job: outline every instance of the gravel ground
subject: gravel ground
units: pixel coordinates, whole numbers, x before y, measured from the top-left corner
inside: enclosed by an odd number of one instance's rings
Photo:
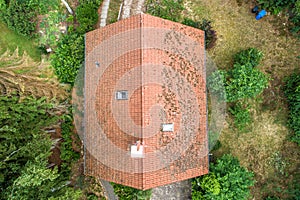
[[[159,187],[152,189],[152,193],[151,200],[190,200],[191,198],[191,185],[189,180],[187,180],[185,181],[177,182],[172,184]]]

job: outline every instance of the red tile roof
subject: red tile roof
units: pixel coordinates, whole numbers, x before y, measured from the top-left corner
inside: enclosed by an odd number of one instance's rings
[[[85,173],[103,179],[143,190],[195,177],[208,173],[207,111],[206,106],[206,80],[205,73],[204,31],[145,14],[139,14],[93,31],[86,34],[85,87],[85,132],[84,136],[85,156]],[[133,156],[131,146],[136,145],[137,141],[141,142],[143,153],[143,158]],[[121,100],[116,99],[117,91],[127,91],[129,99]],[[162,124],[174,124],[174,131],[162,132]]]

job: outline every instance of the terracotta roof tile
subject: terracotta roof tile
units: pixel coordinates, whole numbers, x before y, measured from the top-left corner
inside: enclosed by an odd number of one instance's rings
[[[84,136],[85,154],[85,173],[94,176],[110,181],[144,190],[166,184],[187,179],[208,173],[207,113],[206,108],[206,83],[204,59],[204,31],[145,14],[140,14],[93,31],[86,34],[85,89],[85,132]],[[143,158],[135,158],[131,151],[131,145],[139,146],[137,141],[140,141],[143,148]],[[117,91],[127,91],[128,98],[124,100],[115,99]],[[174,131],[163,132],[161,126],[166,123],[173,124]],[[95,62],[101,64],[96,67]]]

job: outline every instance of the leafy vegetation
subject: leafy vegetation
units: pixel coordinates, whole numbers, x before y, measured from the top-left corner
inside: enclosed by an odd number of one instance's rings
[[[9,28],[24,36],[33,36],[37,22],[37,15],[36,6],[32,6],[32,4],[28,1],[11,0],[8,2],[3,2],[2,0],[2,5],[0,8],[1,9],[0,16],[5,23],[6,23]]]
[[[250,113],[248,108],[243,106],[244,105],[240,102],[237,102],[233,107],[229,108],[229,112],[234,116],[234,123],[235,127],[239,129],[241,131],[245,130],[245,127],[250,124],[252,120],[251,117]]]
[[[286,83],[284,91],[285,91],[285,95],[287,99],[289,106],[289,111],[290,109],[289,116],[289,127],[294,131],[294,135],[292,137],[292,141],[296,142],[299,146],[300,144],[300,74],[295,73],[286,78]]]
[[[118,184],[112,183],[111,183],[114,189],[114,191],[120,200],[149,200],[151,196],[151,190],[146,190],[144,191],[133,188],[126,186]]]
[[[254,67],[258,66],[263,56],[263,53],[257,49],[255,48],[248,48],[250,49],[243,50],[238,53],[234,56],[234,63],[237,64],[241,65],[245,65],[249,64],[250,66]]]
[[[98,20],[98,13],[97,11],[99,7],[102,0],[81,0],[79,5],[76,10],[76,18],[80,25],[77,28],[77,32],[85,34],[83,33],[85,33],[94,29],[96,24]]]
[[[175,0],[177,1],[171,0],[162,0],[158,2],[157,0],[147,0],[146,3],[146,7],[147,13],[151,14],[152,15],[176,22],[180,22],[182,19],[182,11],[184,10],[183,1],[181,0]]]
[[[64,120],[61,125],[61,132],[63,140],[62,144],[61,142],[60,150],[61,152],[60,157],[63,162],[62,165],[62,170],[66,170],[67,173],[70,173],[72,163],[76,162],[80,157],[80,155],[79,153],[74,151],[73,148],[72,143],[73,145],[74,141],[71,136],[75,137],[74,135],[73,128],[74,130],[73,120],[72,116],[68,115],[64,115]]]
[[[67,179],[59,174],[57,168],[51,169],[47,167],[49,157],[51,153],[51,146],[54,145],[52,141],[43,129],[55,124],[59,120],[55,112],[55,108],[53,104],[46,103],[45,98],[38,99],[28,98],[21,99],[15,96],[0,96],[1,125],[0,132],[1,139],[0,158],[0,184],[1,186],[0,199],[38,199],[59,198],[68,194],[73,200],[80,196],[80,191],[75,192],[67,186]]]
[[[65,35],[62,37],[58,43],[58,46],[51,58],[51,63],[55,70],[55,73],[61,82],[66,83],[73,84],[77,75],[77,73],[84,61],[84,36],[77,33],[70,33],[72,34]]]
[[[261,93],[266,86],[267,88],[268,80],[267,76],[255,67],[259,62],[262,57],[262,53],[256,49],[250,48],[240,52],[234,56],[235,60],[235,63],[232,69],[227,72],[221,71],[214,72],[208,79],[208,83],[212,92],[218,94],[222,98],[226,98],[226,102],[234,102],[240,100],[254,97]]]
[[[264,8],[268,10],[274,14],[277,14],[282,11],[282,10],[291,6],[297,1],[295,0],[258,0],[258,3]]]
[[[48,1],[46,0],[32,0],[28,1],[18,0],[0,0],[0,19],[6,23],[9,28],[15,31],[19,34],[26,36],[33,37],[36,29],[38,18],[37,20],[37,15],[44,14],[53,8],[57,8],[59,4],[59,0]]]
[[[243,167],[240,166],[238,159],[229,154],[225,154],[214,163],[210,164],[210,174],[193,179],[192,184],[192,199],[198,200],[205,199],[210,200],[208,199],[221,200],[225,199],[240,200],[247,199],[250,194],[250,187],[254,185],[254,179],[253,181],[254,174]]]

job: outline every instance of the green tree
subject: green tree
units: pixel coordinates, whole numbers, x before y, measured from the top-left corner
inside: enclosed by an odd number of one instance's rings
[[[100,0],[96,0],[84,1],[82,0],[76,10],[76,18],[80,25],[77,29],[78,32],[83,33],[93,30],[95,27],[96,22],[97,24],[98,18],[98,13],[97,11],[99,7],[101,1]]]
[[[43,129],[59,122],[59,118],[56,114],[54,105],[46,102],[46,98],[36,99],[27,97],[22,99],[15,96],[0,96],[0,148],[0,199],[47,199],[51,197],[56,198],[64,197],[66,195],[73,195],[74,200],[78,192],[67,186],[68,177],[61,176],[56,169],[47,169],[48,158],[51,154],[51,148],[53,143],[48,134]]]
[[[248,171],[244,167],[240,166],[238,159],[228,154],[224,154],[221,158],[217,160],[216,164],[212,163],[210,166],[210,174],[203,176],[197,178],[192,181],[192,195],[193,199],[222,200],[226,199],[237,200],[244,200],[249,198],[250,192],[250,187],[254,185],[254,174]]]

